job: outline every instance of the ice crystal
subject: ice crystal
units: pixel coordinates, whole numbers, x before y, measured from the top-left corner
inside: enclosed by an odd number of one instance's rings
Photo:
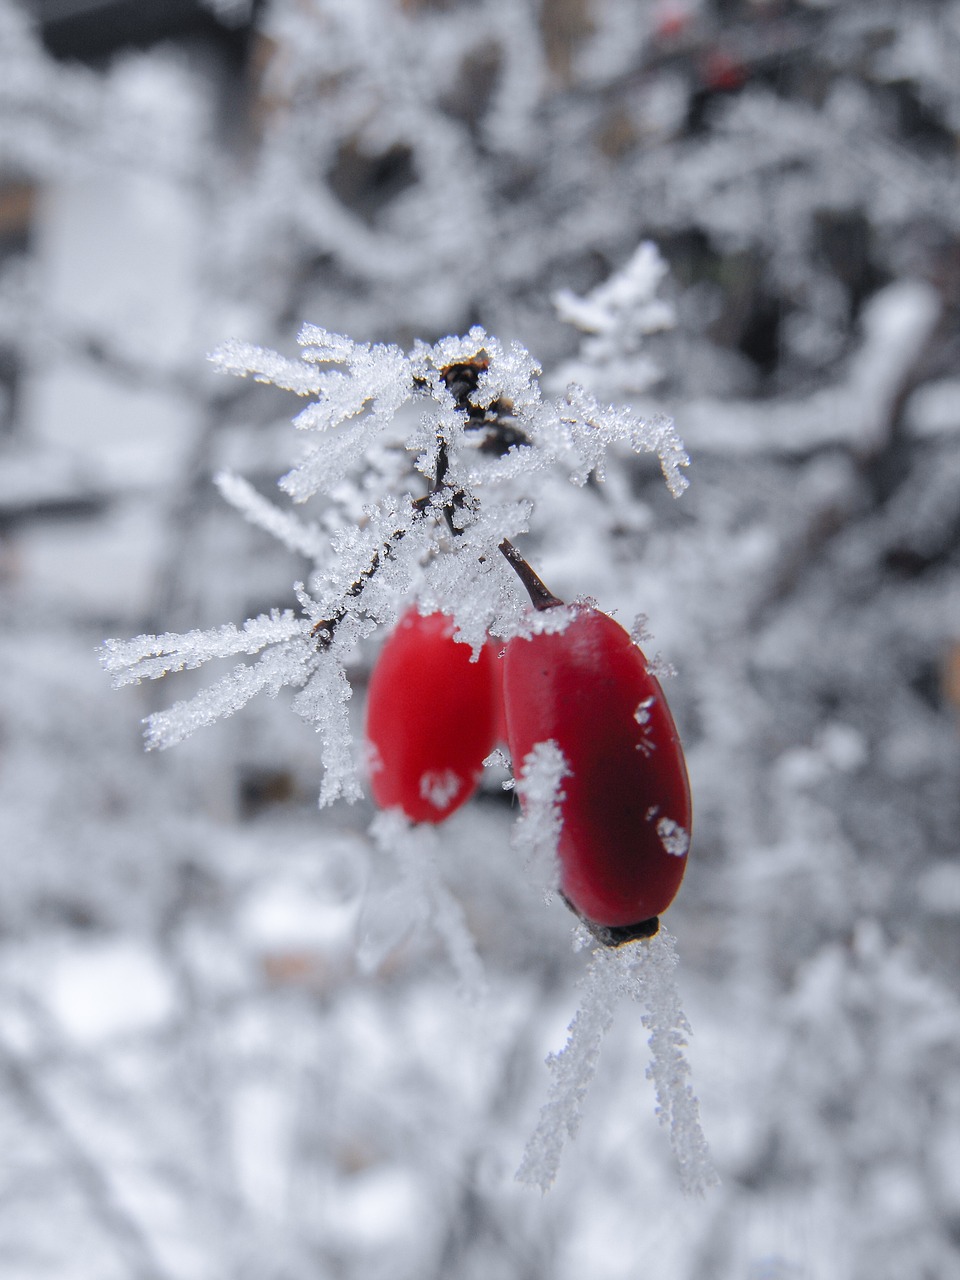
[[[670,818],[664,817],[657,822],[656,830],[666,852],[674,856],[683,857],[687,854],[690,844],[690,837],[687,830]]]
[[[214,482],[223,497],[251,523],[270,534],[292,551],[315,561],[321,560],[327,552],[327,540],[315,524],[308,524],[264,498],[244,478],[223,470],[214,476]]]
[[[690,1027],[682,1008],[674,976],[677,959],[674,939],[662,929],[654,936],[614,948],[596,947],[582,983],[584,993],[563,1049],[546,1060],[553,1075],[546,1103],[542,1107],[539,1122],[528,1140],[516,1179],[546,1192],[557,1178],[565,1141],[578,1136],[584,1103],[599,1062],[603,1040],[613,1022],[617,1006],[625,995],[644,1006],[642,1022],[650,1034],[651,1061],[646,1073],[655,1086],[658,1119],[668,1129],[684,1192],[701,1195],[718,1181],[700,1124],[699,1104],[689,1084],[690,1067],[683,1053]]]
[[[435,828],[425,824],[411,825],[399,809],[378,813],[369,831],[379,852],[393,859],[400,873],[402,885],[389,899],[393,918],[386,949],[369,937],[362,941],[362,956],[369,967],[385,958],[385,954],[414,928],[429,927],[436,933],[456,974],[461,992],[470,1001],[480,1000],[486,989],[485,974],[460,904],[444,883],[438,865],[439,842]]]
[[[559,868],[557,849],[562,829],[561,801],[565,798],[561,783],[570,773],[569,765],[561,749],[553,739],[535,744],[525,757],[516,780],[516,789],[524,807],[513,828],[513,846],[524,859],[530,876],[542,891],[547,902],[551,901],[559,883]]]
[[[629,632],[631,640],[639,647],[650,641],[654,637],[649,628],[649,617],[644,613],[640,613],[635,616]]]
[[[647,660],[646,669],[649,674],[660,681],[670,678],[675,677],[677,673],[676,667],[658,652]]]
[[[650,710],[656,700],[653,696],[650,696],[640,702],[634,714],[634,718],[640,726],[645,726],[649,725],[651,717]]]
[[[640,702],[634,714],[634,718],[641,729],[641,735],[637,747],[645,757],[649,757],[655,750],[656,744],[649,730],[651,719],[651,708],[656,700],[652,694]]]
[[[303,633],[305,624],[289,610],[273,612],[247,620],[241,629],[229,624],[207,631],[196,630],[183,634],[142,635],[126,641],[114,639],[105,641],[100,651],[102,665],[112,674],[115,687],[163,676],[169,673],[197,667],[214,658],[256,653],[265,648],[295,639]]]

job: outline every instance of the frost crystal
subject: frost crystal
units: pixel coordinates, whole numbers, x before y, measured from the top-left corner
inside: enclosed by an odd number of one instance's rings
[[[352,689],[341,666],[332,654],[326,653],[317,663],[306,687],[294,698],[293,708],[301,717],[314,725],[321,738],[321,760],[324,770],[319,802],[322,807],[340,798],[353,802],[361,797],[362,792],[357,774],[351,738],[347,704],[352,695]]]
[[[656,699],[651,695],[639,704],[634,714],[634,718],[642,730],[640,740],[637,744],[637,748],[645,757],[649,758],[655,750],[656,746],[655,742],[648,732],[651,718],[651,709]]]
[[[166,711],[155,713],[145,719],[145,739],[148,749],[164,749],[181,742],[199,728],[232,715],[258,693],[265,691],[271,696],[276,696],[282,686],[296,681],[292,664],[295,660],[286,645],[272,646],[253,666],[240,664],[227,676],[189,700],[178,702]],[[304,680],[307,673],[301,667],[297,674]]]
[[[670,818],[664,817],[657,822],[657,833],[667,853],[680,857],[685,856],[689,850],[690,840],[688,831]]]
[[[626,407],[603,406],[594,396],[578,384],[571,384],[559,407],[560,419],[565,429],[564,435],[557,438],[565,442],[571,481],[584,485],[592,471],[602,480],[604,453],[614,442],[623,442],[635,453],[649,452],[658,456],[665,480],[673,496],[678,497],[689,485],[681,470],[689,465],[689,459],[677,434],[672,419],[659,414],[648,421],[639,418]]]
[[[444,809],[454,799],[461,789],[461,780],[454,770],[448,769],[440,771],[428,771],[421,776],[419,789],[421,797],[428,800],[438,811]]]
[[[648,642],[653,638],[652,633],[649,628],[649,617],[644,613],[640,613],[635,616],[629,632],[631,640],[639,647]]]
[[[460,904],[443,882],[438,867],[438,840],[436,830],[424,824],[411,826],[399,809],[378,813],[371,825],[370,832],[378,851],[394,859],[401,875],[401,891],[393,896],[392,905],[396,918],[393,922],[393,940],[398,941],[413,928],[429,924],[437,934],[457,975],[460,988],[464,996],[473,1001],[480,999],[486,991],[486,978]],[[367,942],[365,959],[370,966],[383,958]]]
[[[523,803],[523,811],[514,824],[512,839],[514,847],[523,857],[532,879],[542,890],[546,901],[550,902],[560,882],[557,850],[562,828],[562,816],[560,805],[565,796],[561,787],[563,778],[570,775],[570,769],[562,751],[555,741],[548,740],[536,744],[524,758],[516,783],[516,789]]]
[[[222,496],[242,514],[248,521],[273,536],[289,549],[317,562],[327,554],[328,541],[316,525],[304,523],[291,513],[284,511],[263,497],[244,479],[232,473],[224,471],[215,475],[214,481]]]
[[[247,620],[241,630],[229,624],[207,631],[196,630],[183,634],[142,635],[127,641],[113,639],[105,641],[99,652],[102,665],[112,674],[115,687],[161,677],[169,673],[195,668],[212,659],[254,653],[270,646],[295,639],[303,633],[306,624],[289,610],[273,612]]]
[[[677,671],[674,665],[663,657],[660,653],[655,653],[652,658],[647,659],[646,671],[656,679],[661,680],[671,678],[677,676]]]
[[[556,1179],[566,1138],[574,1139],[579,1130],[584,1102],[598,1065],[603,1039],[613,1022],[616,1006],[627,995],[646,1008],[641,1022],[649,1030],[652,1059],[646,1073],[655,1085],[658,1119],[669,1129],[671,1144],[679,1169],[681,1185],[686,1194],[702,1194],[718,1182],[700,1124],[698,1103],[687,1080],[691,1071],[683,1053],[690,1027],[681,1007],[673,972],[678,962],[673,938],[662,929],[656,935],[615,948],[596,947],[582,985],[585,993],[569,1029],[566,1047],[546,1060],[553,1074],[547,1102],[543,1105],[538,1125],[528,1141],[517,1174],[517,1180],[546,1192]]]
[[[502,790],[509,791],[515,788],[516,782],[512,774],[512,763],[509,753],[504,749],[497,746],[483,762],[483,767],[504,771],[512,776],[501,779],[500,783]]]

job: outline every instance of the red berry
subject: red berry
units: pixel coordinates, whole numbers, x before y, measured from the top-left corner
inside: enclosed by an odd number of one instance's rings
[[[700,75],[703,86],[709,91],[721,93],[734,92],[743,87],[747,79],[747,71],[745,65],[733,55],[720,48],[714,48],[706,53],[700,64]]]
[[[686,8],[669,4],[662,4],[655,16],[654,23],[654,35],[656,39],[663,41],[675,40],[684,34],[690,26],[692,21],[692,16]]]
[[[571,907],[606,940],[618,941],[656,931],[656,918],[672,902],[684,874],[691,824],[691,804],[688,777],[676,728],[658,681],[649,673],[644,655],[621,626],[592,607],[572,606],[574,615],[564,631],[514,638],[506,648],[503,679],[509,746],[516,770],[538,742],[553,740],[564,754],[569,772],[562,782],[562,827],[558,847],[562,892]]]
[[[495,746],[499,721],[500,689],[496,652],[488,642],[475,662],[471,660],[471,646],[453,640],[453,620],[438,612],[425,617],[411,607],[384,644],[369,683],[366,717],[366,735],[370,766],[370,783],[375,801],[382,808],[399,807],[411,821],[439,823],[468,800],[477,788],[484,760]]]

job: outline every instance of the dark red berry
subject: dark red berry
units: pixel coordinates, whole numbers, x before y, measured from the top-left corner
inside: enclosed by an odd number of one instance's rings
[[[746,66],[735,56],[720,48],[714,48],[706,53],[701,62],[699,69],[701,81],[706,90],[717,93],[732,93],[742,88],[748,78]]]
[[[424,617],[414,608],[407,611],[383,646],[370,678],[366,712],[366,734],[371,789],[376,803],[383,808],[399,807],[411,821],[439,823],[468,800],[478,786],[483,761],[495,747],[500,716],[500,685],[496,654],[490,642],[483,647],[476,662],[471,660],[471,646],[453,640],[453,621],[439,612]]]
[[[564,630],[511,639],[504,658],[503,685],[509,747],[517,772],[536,743],[553,740],[564,754],[569,773],[562,781],[562,826],[558,849],[562,893],[570,905],[607,940],[618,941],[656,931],[656,919],[672,902],[684,874],[691,827],[691,801],[686,767],[675,724],[658,681],[649,673],[644,655],[620,624],[590,606],[570,606],[573,616]]]

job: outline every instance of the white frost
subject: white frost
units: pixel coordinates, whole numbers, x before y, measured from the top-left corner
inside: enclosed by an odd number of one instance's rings
[[[685,857],[689,849],[690,839],[688,831],[674,820],[664,816],[657,823],[657,833],[667,853],[679,857]]]
[[[577,1137],[583,1106],[598,1065],[603,1039],[613,1022],[616,1006],[626,994],[645,1008],[642,1023],[649,1030],[652,1059],[646,1073],[655,1085],[658,1119],[668,1129],[684,1193],[701,1194],[719,1182],[699,1120],[699,1104],[688,1082],[690,1069],[683,1052],[690,1026],[682,1010],[674,973],[678,961],[673,937],[662,929],[655,936],[614,948],[596,947],[583,981],[584,996],[569,1029],[566,1047],[546,1060],[554,1076],[537,1126],[528,1141],[516,1177],[521,1182],[546,1192],[556,1179],[565,1141]]]
[[[452,768],[439,771],[427,771],[420,777],[419,790],[420,797],[425,799],[439,811],[445,809],[450,802],[458,795],[462,786],[462,780]]]
[[[639,725],[644,726],[649,724],[651,718],[650,713],[650,709],[653,705],[655,700],[652,695],[642,701],[638,706],[633,716]]]
[[[396,904],[410,914],[408,919],[394,922],[393,935],[397,942],[412,929],[429,924],[438,935],[457,975],[460,989],[465,998],[477,1001],[486,991],[486,978],[461,906],[441,878],[438,863],[439,844],[436,829],[423,823],[412,827],[399,809],[380,812],[371,823],[370,833],[378,850],[394,859],[402,878],[402,892],[393,896]],[[372,951],[367,954],[367,963],[378,960]]]
[[[577,614],[576,606],[526,611],[517,623],[519,588],[497,548],[528,530],[532,506],[503,482],[557,468],[578,486],[602,476],[605,453],[614,445],[658,454],[668,485],[676,495],[687,483],[680,470],[689,462],[670,420],[641,420],[629,409],[606,406],[576,385],[552,405],[542,400],[539,366],[520,344],[505,346],[477,325],[464,337],[446,337],[433,347],[418,341],[408,353],[393,345],[359,343],[311,324],[299,334],[300,360],[245,342],[226,342],[211,358],[220,372],[248,376],[309,398],[293,423],[315,439],[300,462],[278,483],[296,503],[322,492],[333,499],[322,523],[312,523],[265,499],[244,479],[222,471],[216,481],[222,493],[246,518],[315,564],[309,591],[294,587],[304,616],[276,609],[236,627],[104,642],[99,657],[118,685],[197,667],[211,659],[257,654],[196,695],[147,718],[146,745],[163,748],[180,742],[198,728],[234,713],[259,692],[274,696],[285,686],[299,690],[293,705],[322,735],[325,778],[320,802],[358,798],[346,704],[351,692],[344,671],[354,645],[396,618],[399,604],[416,592],[423,603],[454,614],[459,637],[478,652],[486,637],[561,631]],[[511,447],[502,459],[485,454],[444,380],[444,367],[483,354],[485,363],[470,403],[481,410],[507,401],[525,447]],[[434,482],[442,449],[446,462],[445,484],[465,494],[455,514],[444,509],[443,488],[424,506],[423,479]],[[439,809],[454,795],[452,778],[440,777],[423,783]],[[654,282],[657,261],[650,248],[636,259],[637,281]],[[424,408],[421,414],[398,412],[413,399]],[[448,539],[444,516],[456,522],[457,538]],[[608,294],[616,302],[619,285]]]
[[[564,797],[561,786],[563,778],[570,775],[570,768],[556,741],[548,740],[536,744],[524,758],[516,782],[516,789],[524,807],[513,828],[512,842],[515,849],[522,857],[533,881],[542,891],[546,901],[550,901],[558,888],[560,876],[557,848],[562,828],[562,816],[560,805]]]
[[[323,560],[328,549],[329,541],[315,524],[305,522],[265,499],[246,479],[224,469],[214,476],[214,482],[224,499],[237,509],[248,521],[273,536],[290,550],[315,561]]]

